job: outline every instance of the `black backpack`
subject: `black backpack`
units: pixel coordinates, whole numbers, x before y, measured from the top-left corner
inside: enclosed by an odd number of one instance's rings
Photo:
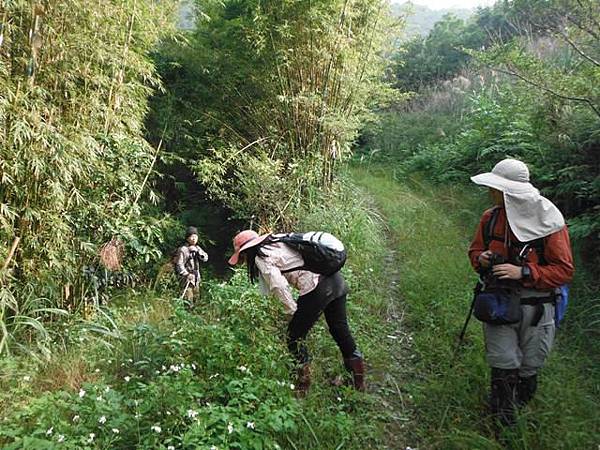
[[[322,232],[307,232],[305,233],[290,233],[283,235],[273,235],[267,242],[282,242],[299,252],[304,260],[303,266],[283,271],[285,273],[297,270],[304,270],[328,276],[332,275],[340,270],[344,266],[347,255],[343,243],[330,233]]]

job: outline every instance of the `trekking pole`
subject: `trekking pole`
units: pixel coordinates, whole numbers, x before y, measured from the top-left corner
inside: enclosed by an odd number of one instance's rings
[[[475,296],[471,303],[468,315],[467,316],[463,327],[458,340],[458,348],[462,344],[466,331],[469,322],[473,312],[475,300]]]
[[[190,280],[187,280],[187,282],[183,291],[180,297],[180,299],[183,299],[188,288],[190,284]]]
[[[475,300],[478,294],[481,290],[480,283],[478,283],[474,290],[473,298],[470,307],[469,311],[459,337],[457,345],[454,353],[455,356],[463,342],[470,319],[473,313],[474,308]]]

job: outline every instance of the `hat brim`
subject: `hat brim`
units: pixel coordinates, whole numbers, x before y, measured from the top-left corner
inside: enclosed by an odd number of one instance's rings
[[[264,241],[270,234],[265,234],[254,238],[247,242],[237,251],[229,258],[228,263],[229,265],[233,266],[237,265],[239,261],[240,253],[250,248],[258,245]]]
[[[470,180],[476,184],[493,188],[506,193],[526,193],[534,191],[535,189],[529,182],[520,182],[507,179],[499,176],[491,172],[488,172],[471,177]]]

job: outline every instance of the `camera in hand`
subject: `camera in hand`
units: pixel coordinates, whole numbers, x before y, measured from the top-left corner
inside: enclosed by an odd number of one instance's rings
[[[207,259],[206,259],[205,255],[196,250],[192,250],[191,253],[191,257],[196,263],[198,265],[203,262],[206,262]]]
[[[508,263],[508,261],[503,255],[493,252],[490,257],[490,268],[496,265]]]
[[[504,287],[508,282],[503,280],[499,280],[493,273],[492,268],[497,265],[502,264],[508,263],[508,260],[502,255],[494,252],[490,255],[489,262],[489,266],[481,270],[480,274],[483,281],[487,289],[491,288]]]

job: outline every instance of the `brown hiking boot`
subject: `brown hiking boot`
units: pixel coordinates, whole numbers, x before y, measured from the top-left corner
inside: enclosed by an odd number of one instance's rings
[[[365,381],[365,370],[364,359],[360,356],[349,358],[345,358],[344,361],[345,368],[352,373],[353,377],[353,384],[355,389],[359,391],[364,392],[366,388]]]
[[[306,363],[300,367],[297,372],[296,396],[299,398],[303,398],[307,395],[311,382],[311,372],[309,363]]]

